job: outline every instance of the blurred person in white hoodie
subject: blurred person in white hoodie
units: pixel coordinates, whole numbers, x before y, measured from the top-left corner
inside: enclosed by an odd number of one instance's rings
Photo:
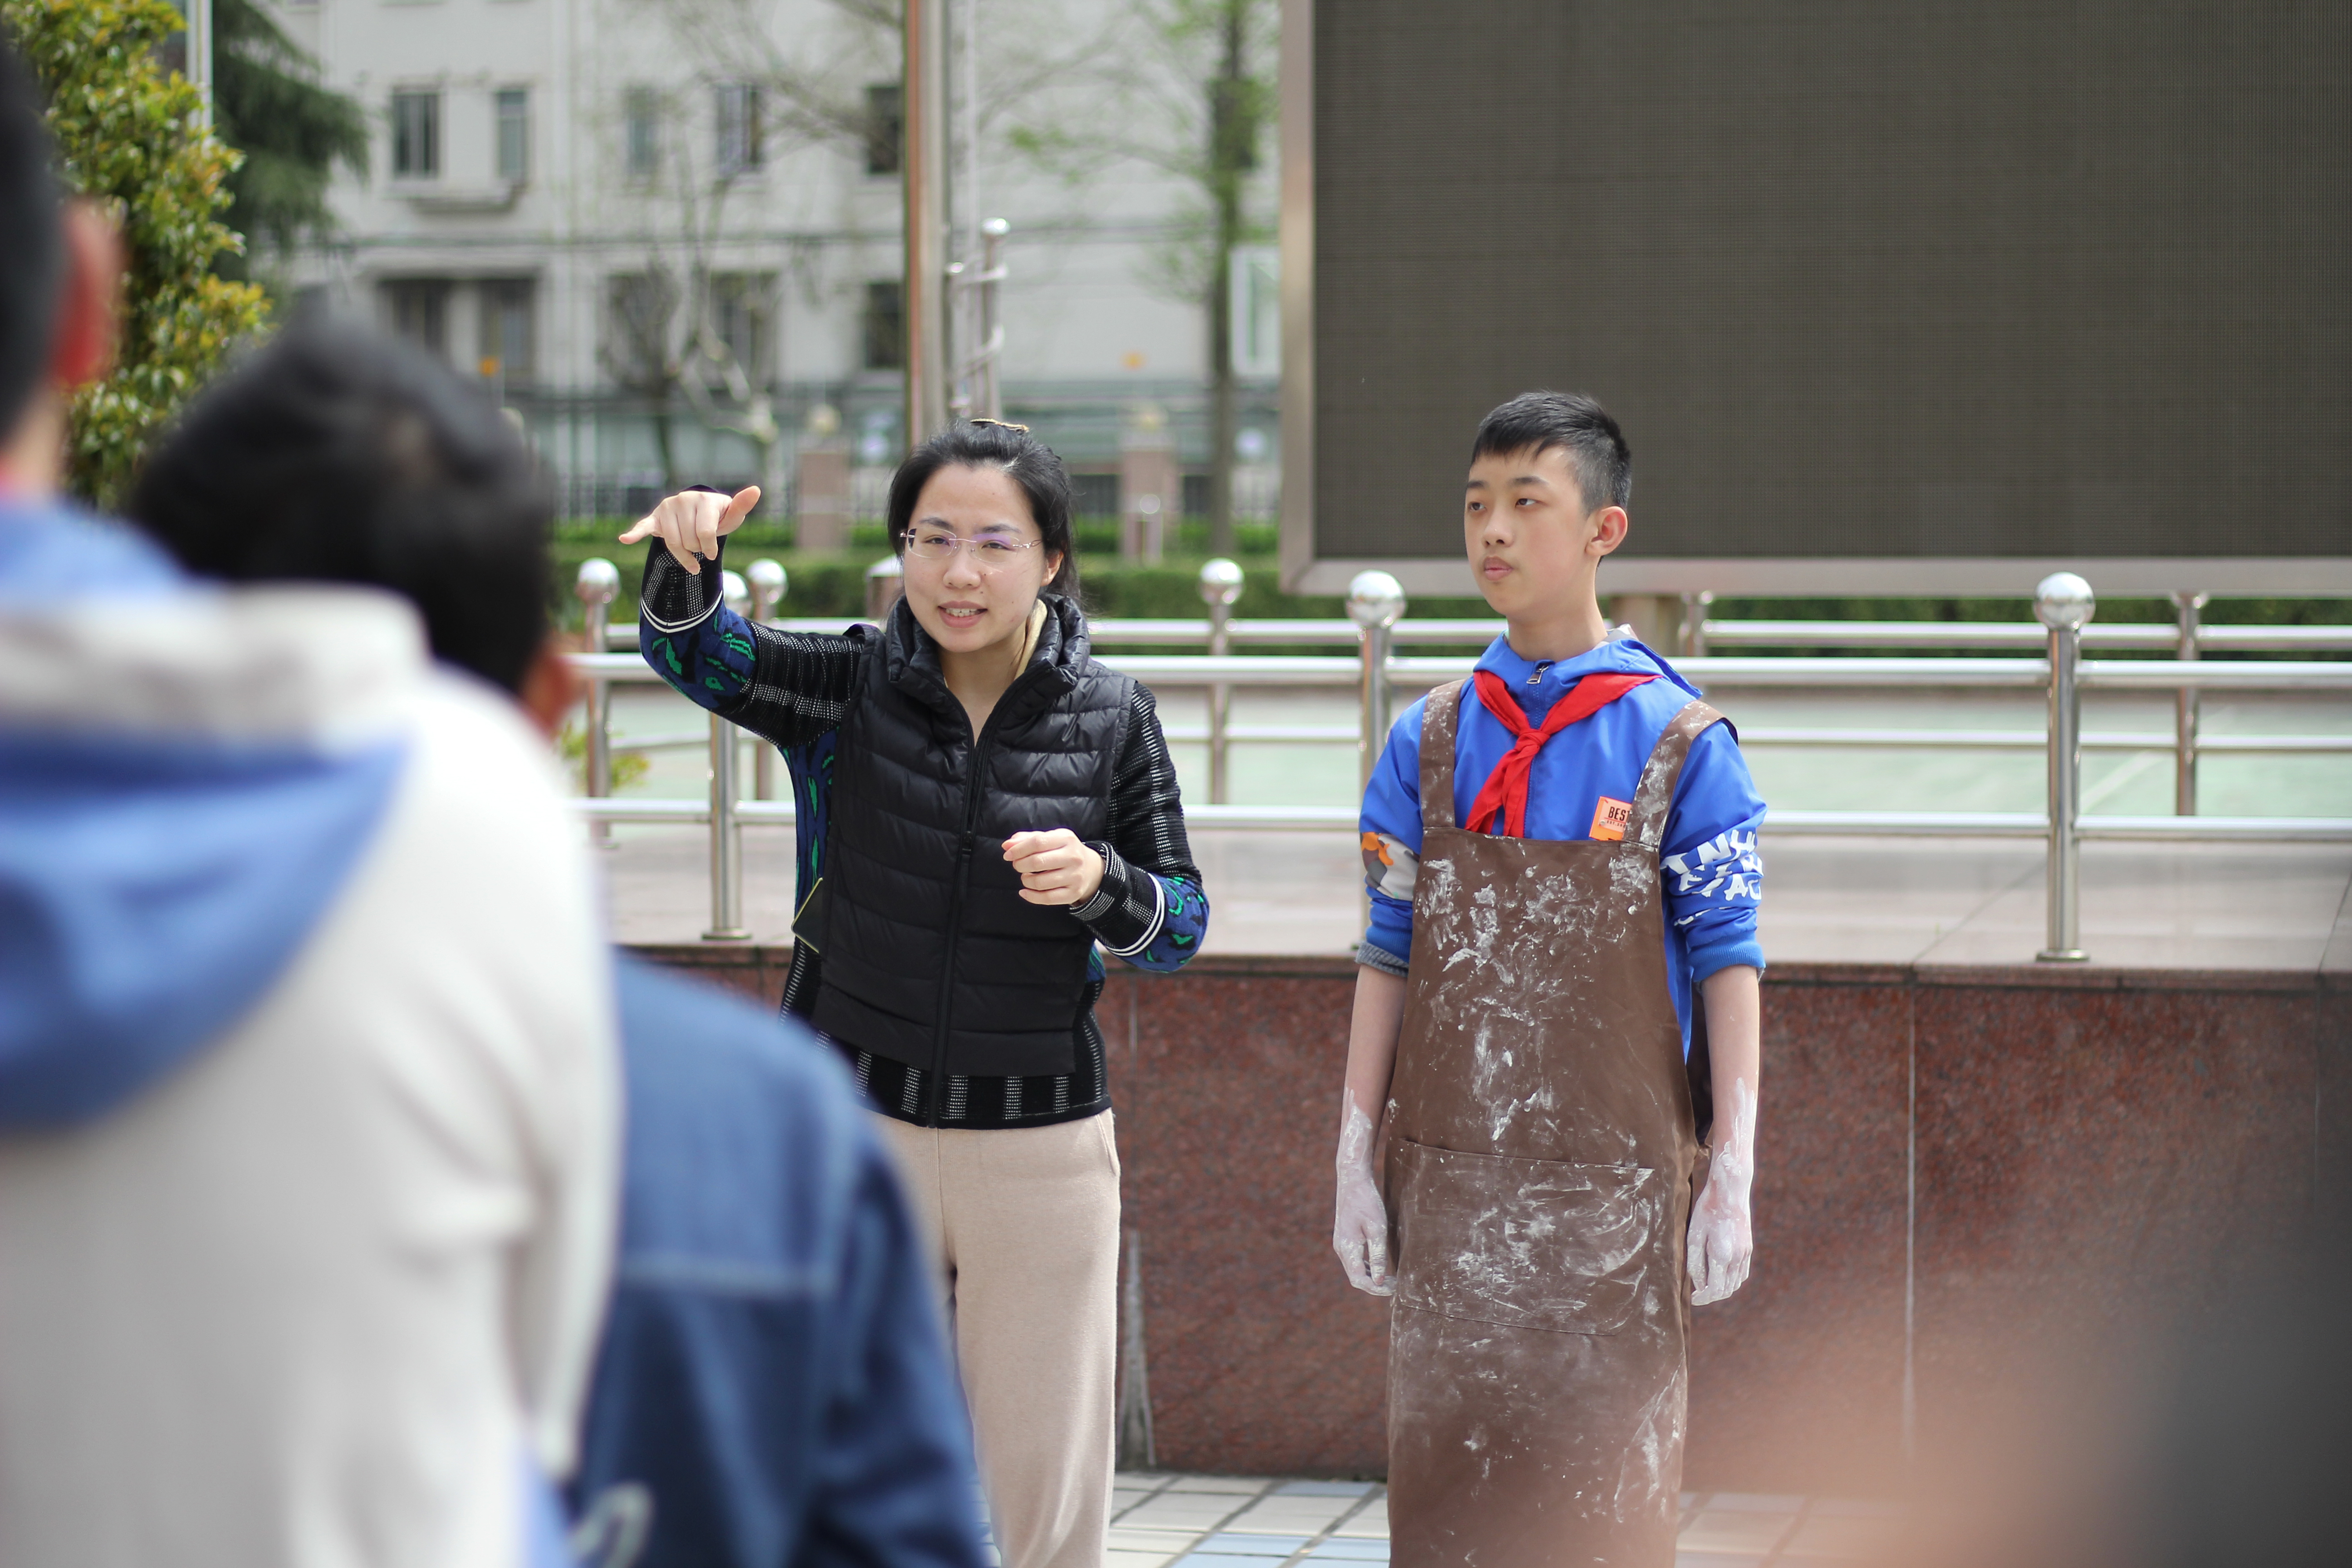
[[[543,745],[501,694],[431,663],[414,612],[391,594],[329,586],[231,591],[190,581],[154,545],[58,500],[65,391],[100,371],[109,352],[117,251],[102,224],[58,199],[32,83],[0,42],[0,1563],[10,1568],[512,1568],[562,1560],[550,1481],[568,1469],[613,1247],[618,1110],[611,980],[583,857]],[[436,416],[346,430],[381,481],[342,504],[432,510],[451,572],[544,583],[546,500],[518,439],[452,382]],[[517,636],[524,680],[561,680],[540,625]]]

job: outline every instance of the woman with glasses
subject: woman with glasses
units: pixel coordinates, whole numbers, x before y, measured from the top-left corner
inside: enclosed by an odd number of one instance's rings
[[[895,475],[887,501],[891,543],[904,563],[904,595],[883,626],[818,637],[751,625],[722,603],[723,541],[758,501],[759,490],[675,494],[620,538],[651,542],[639,616],[644,657],[680,692],[783,749],[794,783],[799,837],[795,943],[782,1003],[835,1042],[879,1116],[939,1253],[995,1535],[1006,1568],[1092,1568],[1102,1561],[1112,1466],[1118,1169],[1096,1003],[1107,952],[1143,970],[1174,971],[1198,949],[1209,913],[1190,854],[1174,771],[1149,690],[1091,658],[1077,590],[1068,479],[1056,455],[1019,426],[981,420],[954,426],[913,452]]]

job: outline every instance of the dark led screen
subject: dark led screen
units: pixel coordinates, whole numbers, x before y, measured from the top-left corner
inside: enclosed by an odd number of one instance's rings
[[[1318,558],[1413,558],[1457,554],[1460,480],[1478,416],[1511,393],[1538,385],[1591,392],[1621,416],[1636,455],[1633,556],[2347,555],[2352,542],[2352,5],[2222,3],[1589,3],[1585,0],[1321,0],[1315,7],[1315,519]]]

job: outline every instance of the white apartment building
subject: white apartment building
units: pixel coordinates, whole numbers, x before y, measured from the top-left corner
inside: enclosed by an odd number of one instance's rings
[[[670,479],[761,480],[786,499],[802,434],[836,420],[861,467],[878,470],[899,455],[898,44],[894,28],[856,0],[272,0],[282,26],[370,115],[374,139],[367,179],[339,175],[331,195],[342,232],[285,263],[295,286],[432,346],[518,411],[578,514],[618,514]],[[1009,416],[1034,422],[1082,477],[1082,510],[1112,510],[1120,431],[1144,408],[1163,410],[1190,469],[1205,464],[1203,311],[1153,283],[1177,256],[1198,192],[1117,147],[1165,145],[1190,131],[1136,79],[1181,89],[1181,64],[1156,56],[1121,0],[953,0],[951,245],[970,246],[981,218],[1008,219],[1003,374]],[[1241,258],[1235,341],[1250,375],[1241,439],[1244,505],[1271,494],[1276,356],[1270,250]],[[1256,199],[1270,212],[1275,171],[1267,167]]]

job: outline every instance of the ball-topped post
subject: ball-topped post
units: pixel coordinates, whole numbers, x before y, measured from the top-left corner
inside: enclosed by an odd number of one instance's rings
[[[2078,632],[2095,617],[2095,595],[2087,581],[2074,573],[2060,572],[2047,575],[2036,588],[2033,605],[2037,618],[2047,629]]]
[[[1360,689],[1360,784],[1368,786],[1375,765],[1384,746],[1391,722],[1391,694],[1389,669],[1393,630],[1408,605],[1402,586],[1391,574],[1375,569],[1360,573],[1351,580],[1346,601],[1347,614],[1359,628],[1361,666]]]
[[[1366,631],[1391,628],[1403,615],[1408,601],[1398,579],[1385,571],[1369,570],[1358,574],[1350,582],[1346,601],[1347,615],[1360,628]]]
[[[755,621],[769,620],[787,591],[788,578],[784,566],[772,558],[761,558],[750,563],[744,575],[751,592],[752,606],[751,618]]]
[[[1213,658],[1224,658],[1230,650],[1230,616],[1244,588],[1244,573],[1240,564],[1222,556],[1204,563],[1198,574],[1198,590],[1209,613],[1208,653]],[[1214,805],[1229,804],[1229,736],[1231,695],[1229,684],[1215,681],[1209,688],[1210,800]]]
[[[610,795],[611,766],[609,691],[607,682],[591,668],[583,686],[585,744],[583,791],[592,799]],[[592,557],[580,564],[573,591],[583,605],[582,651],[593,656],[607,652],[609,607],[621,587],[619,571],[610,560]],[[610,844],[609,825],[599,821],[592,830],[592,840],[600,845]]]
[[[1238,563],[1219,556],[1203,563],[1198,576],[1198,588],[1202,600],[1213,610],[1220,606],[1229,608],[1238,601],[1244,587],[1244,572]]]
[[[2063,572],[2045,576],[2034,593],[2034,614],[2049,633],[2048,788],[2048,840],[2046,944],[2037,956],[2042,962],[2084,962],[2088,957],[2081,943],[2079,910],[2080,710],[2078,680],[2081,630],[2095,614],[2095,596],[2089,584],[2076,574]]]
[[[866,576],[866,618],[877,623],[886,621],[892,607],[904,593],[904,564],[895,553],[876,562],[867,570]]]
[[[617,595],[620,580],[618,570],[610,560],[593,557],[583,562],[576,576],[575,594],[583,603],[609,605]]]

